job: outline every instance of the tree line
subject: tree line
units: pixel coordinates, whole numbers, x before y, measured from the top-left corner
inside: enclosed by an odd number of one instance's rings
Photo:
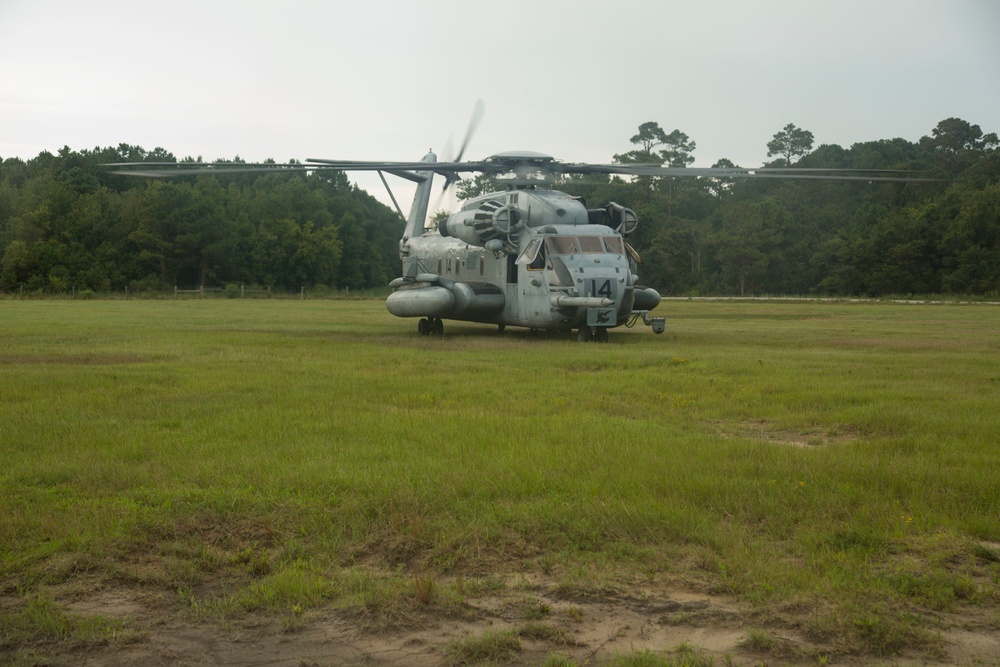
[[[173,179],[145,179],[115,175],[101,164],[118,162],[177,161],[171,153],[122,144],[117,147],[79,151],[64,148],[55,155],[45,152],[30,160],[7,159],[0,162],[0,291],[58,292],[67,290],[138,291],[235,284],[293,290],[303,287],[366,289],[385,286],[399,271],[398,244],[402,223],[396,214],[365,192],[350,184],[343,173],[326,171],[307,175],[297,171],[262,173],[203,175]]]
[[[642,281],[667,294],[815,294],[849,296],[901,294],[1000,295],[1000,152],[997,137],[964,120],[950,117],[917,142],[895,139],[813,148],[813,133],[788,123],[766,143],[771,165],[796,169],[883,169],[911,171],[940,181],[922,182],[634,177],[565,177],[554,187],[584,198],[592,207],[612,200],[636,210],[641,224],[630,240],[643,256]],[[0,291],[56,292],[69,290],[134,291],[240,284],[290,290],[309,288],[383,288],[399,272],[398,243],[403,226],[397,215],[337,172],[210,174],[172,179],[144,179],[114,175],[102,163],[177,160],[168,151],[121,144],[113,148],[44,152],[27,161],[13,158],[0,161]],[[653,121],[642,124],[616,162],[663,164],[683,168],[693,163],[696,142],[678,129],[668,133]],[[466,199],[492,187],[491,179],[481,176],[459,182],[458,194]],[[713,166],[737,166],[724,158]]]
[[[566,178],[557,186],[590,202],[616,201],[636,210],[641,224],[630,241],[643,255],[642,281],[672,295],[722,294],[731,295],[770,294],[865,296],[924,294],[1000,295],[1000,145],[997,135],[961,119],[948,118],[917,142],[895,139],[857,143],[847,149],[831,144],[812,149],[813,133],[789,123],[767,143],[769,166],[793,169],[829,169],[902,170],[939,181],[931,182],[881,182],[826,180],[693,178]],[[647,122],[631,139],[633,150],[614,156],[617,162],[652,163],[684,168],[692,163],[696,143],[679,129],[667,134],[657,122]],[[724,158],[712,166],[733,167],[734,163]],[[474,190],[476,183],[469,181],[465,190]]]

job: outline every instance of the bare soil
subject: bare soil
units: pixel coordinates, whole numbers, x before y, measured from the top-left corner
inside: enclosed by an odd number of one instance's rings
[[[247,616],[231,622],[196,622],[169,592],[100,587],[87,592],[51,590],[55,599],[71,613],[127,619],[129,630],[105,645],[84,647],[64,641],[20,649],[18,653],[0,653],[0,663],[97,666],[152,665],[232,665],[290,667],[338,665],[464,665],[447,648],[461,641],[491,631],[511,631],[520,634],[520,650],[503,664],[538,665],[553,653],[582,665],[599,665],[643,649],[666,654],[683,644],[695,650],[717,665],[882,664],[905,665],[1000,665],[1000,638],[991,619],[957,615],[945,620],[939,651],[899,655],[884,659],[845,653],[834,647],[811,643],[794,631],[794,619],[773,617],[770,622],[742,613],[733,601],[718,597],[670,590],[647,590],[573,598],[542,581],[526,583],[522,580],[518,587],[466,600],[462,613],[442,615],[431,607],[408,616],[405,623],[376,628],[352,611],[327,608],[304,613],[293,625],[269,615]],[[764,653],[747,648],[747,634],[763,628],[775,641]]]

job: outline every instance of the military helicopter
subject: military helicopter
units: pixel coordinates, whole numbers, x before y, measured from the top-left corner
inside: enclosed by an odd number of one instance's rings
[[[577,340],[606,342],[611,328],[636,325],[640,320],[658,335],[665,330],[665,318],[650,315],[662,299],[655,289],[640,285],[637,272],[641,259],[626,238],[637,229],[638,219],[632,210],[613,202],[589,210],[581,199],[548,187],[561,175],[576,174],[750,178],[828,178],[873,181],[921,180],[898,176],[899,172],[832,173],[828,170],[665,167],[661,165],[564,163],[542,153],[523,151],[499,153],[480,161],[460,161],[469,139],[468,133],[456,160],[440,163],[432,150],[417,162],[386,162],[313,159],[294,164],[126,163],[107,165],[127,168],[114,173],[153,177],[269,171],[377,171],[405,225],[399,248],[402,275],[391,282],[386,307],[395,316],[417,318],[419,335],[442,335],[444,319],[494,324],[501,333],[508,325],[538,330],[577,331]],[[492,174],[506,189],[466,200],[460,210],[430,227],[425,226],[435,174],[445,177],[445,190],[463,173]],[[383,174],[388,173],[418,184],[408,216],[403,214]]]
[[[552,174],[563,172],[551,156],[525,151],[496,154],[479,163],[437,163],[434,153],[428,153],[410,173],[423,178],[417,188],[400,245],[403,275],[389,284],[394,290],[386,301],[388,311],[400,317],[419,317],[419,334],[442,334],[444,318],[496,324],[501,332],[509,325],[545,330],[578,330],[579,340],[607,341],[609,329],[641,320],[659,334],[665,329],[665,318],[649,316],[661,299],[654,289],[637,285],[636,268],[640,259],[625,239],[637,226],[636,213],[615,203],[589,211],[580,199],[545,187]],[[452,174],[461,169],[501,175],[508,190],[483,195],[465,202],[461,210],[428,229],[423,223],[431,193],[432,176],[436,173]],[[393,165],[392,173],[398,173],[405,165]]]

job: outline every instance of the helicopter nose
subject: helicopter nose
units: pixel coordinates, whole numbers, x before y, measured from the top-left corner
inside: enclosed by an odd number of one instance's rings
[[[589,326],[616,326],[628,312],[622,312],[628,291],[626,277],[627,267],[594,267],[582,267],[577,275],[577,289],[581,296],[589,300],[600,299],[603,303],[599,306],[592,304],[587,308],[586,317]]]

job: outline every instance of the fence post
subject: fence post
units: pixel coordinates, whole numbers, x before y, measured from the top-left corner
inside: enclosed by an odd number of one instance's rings
[[[304,286],[302,286],[300,290],[300,299],[304,299]]]
[[[241,283],[240,288],[240,297],[243,298],[244,296],[245,289],[245,285]]]
[[[174,287],[174,295],[176,299],[178,295],[178,289],[176,285]]]
[[[269,284],[267,287],[267,292],[268,298],[271,298],[271,287]]]

